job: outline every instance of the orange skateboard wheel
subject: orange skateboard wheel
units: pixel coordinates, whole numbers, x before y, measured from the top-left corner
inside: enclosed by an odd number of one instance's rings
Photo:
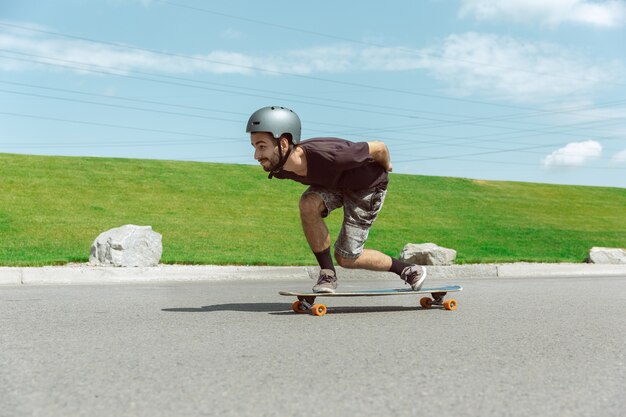
[[[326,306],[323,304],[314,304],[312,308],[312,313],[316,316],[322,316],[326,314],[327,310]]]
[[[443,305],[446,310],[450,310],[451,311],[456,310],[457,306],[457,304],[456,300],[452,299],[450,299],[445,301],[444,301]]]
[[[423,308],[427,309],[431,308],[433,304],[433,300],[431,298],[427,297],[424,297],[420,299],[420,304]]]
[[[306,308],[303,305],[301,301],[295,301],[292,305],[292,310],[297,313],[301,314],[306,312]]]

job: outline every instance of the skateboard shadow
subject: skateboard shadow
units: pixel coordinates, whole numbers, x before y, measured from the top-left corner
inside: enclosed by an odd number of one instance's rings
[[[284,312],[287,310],[291,311],[291,305],[284,303],[230,303],[226,304],[220,304],[207,306],[195,307],[167,308],[162,309],[161,311],[168,312],[200,313],[228,311],[243,312],[260,312],[273,313]]]
[[[167,312],[192,313],[204,313],[229,311],[234,312],[243,312],[266,313],[273,315],[301,315],[291,310],[291,304],[285,303],[230,303],[226,304],[220,304],[207,306],[195,307],[165,308],[160,311]],[[328,307],[328,314],[348,314],[371,313],[384,313],[414,311],[415,312],[433,310],[439,310],[438,308],[426,309],[419,306],[355,306],[345,307]]]
[[[406,312],[411,311],[415,312],[425,310],[420,307],[394,306],[351,306],[347,307],[343,306],[341,307],[328,307],[327,314],[333,315],[340,314],[348,314],[371,313],[383,313]],[[297,314],[297,313],[290,312],[290,313]]]

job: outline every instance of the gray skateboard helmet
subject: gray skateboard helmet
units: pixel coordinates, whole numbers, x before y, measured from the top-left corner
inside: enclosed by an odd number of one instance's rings
[[[278,106],[268,106],[255,111],[248,120],[246,131],[247,133],[258,132],[268,132],[272,134],[274,138],[278,138],[285,133],[291,134],[293,144],[299,144],[301,136],[301,123],[299,118],[296,113],[286,107]]]

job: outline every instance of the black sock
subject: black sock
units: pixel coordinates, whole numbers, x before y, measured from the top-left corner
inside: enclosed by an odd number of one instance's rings
[[[326,248],[328,249],[321,251],[323,252],[314,253],[315,256],[321,269],[329,269],[336,273],[335,268],[332,259],[330,248]]]
[[[392,258],[392,264],[390,269],[388,271],[393,272],[400,276],[401,276],[402,272],[406,267],[410,266],[410,264],[405,263],[399,260]]]

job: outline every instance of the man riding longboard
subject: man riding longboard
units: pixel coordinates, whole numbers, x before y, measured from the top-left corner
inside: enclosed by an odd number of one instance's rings
[[[302,195],[299,205],[302,227],[308,243],[321,268],[318,280],[312,291],[318,293],[334,293],[337,286],[337,276],[330,249],[330,236],[324,220],[331,211],[343,207],[344,217],[342,227],[334,246],[334,257],[341,267],[394,272],[415,290],[420,290],[428,272],[423,266],[408,264],[375,250],[364,248],[369,232],[381,209],[387,192],[388,174],[393,169],[387,145],[380,141],[354,142],[338,138],[314,138],[301,141],[301,122],[296,113],[286,107],[270,106],[256,110],[248,120],[246,132],[250,133],[251,143],[255,150],[254,157],[269,174],[269,178],[289,179],[309,186]]]

